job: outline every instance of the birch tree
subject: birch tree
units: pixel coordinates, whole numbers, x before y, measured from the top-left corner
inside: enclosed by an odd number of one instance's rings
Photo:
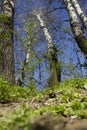
[[[72,0],[72,3],[76,11],[82,22],[85,28],[87,29],[87,18],[84,13],[79,4],[77,0]]]
[[[50,67],[50,73],[49,82],[49,86],[53,86],[58,82],[60,82],[60,77],[61,79],[60,72],[60,66],[58,62],[57,57],[56,50],[52,40],[52,38],[43,20],[41,17],[41,14],[39,13],[37,14],[35,14],[39,22],[40,22],[40,26],[42,27],[45,37],[47,41],[48,51],[48,56]]]
[[[24,84],[24,80],[26,79],[30,82],[31,82],[31,78],[32,80],[34,76],[34,63],[35,65],[34,61],[32,64],[32,60],[35,56],[34,57],[34,53],[32,49],[34,44],[36,44],[37,40],[36,30],[35,32],[34,28],[35,30],[34,25],[35,27],[34,22],[34,21],[33,17],[29,16],[30,17],[26,19],[28,20],[26,20],[24,29],[26,34],[24,40],[25,48],[23,45],[23,47],[25,51],[25,56],[26,54],[25,59],[22,64],[21,76],[22,84]]]
[[[81,20],[83,19],[84,20],[80,22],[82,22],[86,23],[86,21],[83,12],[81,15],[81,10],[80,5],[78,8],[78,4],[76,0],[72,0],[72,2],[69,0],[64,0],[64,3],[68,12],[69,18],[70,23],[73,34],[76,41],[79,47],[87,58],[87,39],[84,35],[83,31],[82,31],[80,23],[78,19],[78,17],[76,12],[77,10],[79,17],[80,15]],[[74,3],[74,8],[73,6]],[[72,3],[73,1],[73,5]]]
[[[14,15],[14,0],[3,0],[2,5],[2,14],[0,14],[0,76],[5,78],[8,81],[13,84],[14,82],[14,56],[13,41],[13,25],[14,17],[13,19]]]

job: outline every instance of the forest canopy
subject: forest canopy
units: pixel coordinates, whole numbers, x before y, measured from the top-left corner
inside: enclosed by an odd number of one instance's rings
[[[0,24],[1,29],[0,30],[1,47],[0,52],[0,76],[4,78],[9,82],[13,84],[18,83],[19,85],[26,86],[32,82],[36,85],[41,89],[47,86],[53,86],[62,81],[69,78],[77,78],[86,76],[86,70],[87,44],[86,29],[87,25],[86,10],[86,1],[68,0],[61,0],[63,1],[57,0],[58,1],[52,0],[37,0],[37,2],[29,0],[22,1],[20,0],[3,0],[0,4],[1,5]]]

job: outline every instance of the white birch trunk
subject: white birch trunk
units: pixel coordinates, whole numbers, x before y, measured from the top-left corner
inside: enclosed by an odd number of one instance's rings
[[[48,30],[45,25],[45,24],[40,15],[41,14],[38,14],[36,15],[38,19],[40,22],[40,26],[42,27],[45,37],[47,41],[48,46],[48,50],[51,51],[49,49],[54,48],[53,42],[50,34]]]
[[[23,64],[20,75],[20,78],[17,80],[21,81],[22,85],[24,84],[24,80],[26,75],[26,71],[25,70],[27,66],[28,64],[29,66],[30,54],[30,41],[26,44],[28,44],[28,47],[26,49],[26,57],[22,64]]]
[[[4,0],[2,4],[3,4],[2,9],[2,13],[8,15],[6,16],[12,17],[13,16],[14,4],[14,0]]]
[[[83,30],[82,32],[80,24],[78,18],[78,17],[74,8],[71,2],[71,0],[64,0],[64,3],[68,12],[70,23],[73,34],[76,41],[79,47],[87,58],[87,39],[83,34]]]
[[[49,86],[53,86],[58,82],[60,82],[61,75],[60,72],[60,64],[59,66],[58,61],[56,55],[56,51],[53,43],[52,38],[43,20],[40,15],[41,14],[36,14],[37,17],[40,23],[41,28],[42,27],[45,37],[47,41],[48,49],[48,57],[50,65],[50,75],[49,82]]]
[[[87,18],[84,13],[79,4],[77,0],[72,0],[72,3],[76,11],[82,22],[85,28],[87,29]]]
[[[65,5],[67,9],[69,16],[71,27],[76,38],[77,37],[80,35],[82,35],[83,32],[82,32],[79,21],[74,8],[71,3],[70,0],[64,0]]]
[[[30,55],[30,41],[28,41],[27,45],[28,43],[28,47],[26,49],[26,63],[29,63]]]

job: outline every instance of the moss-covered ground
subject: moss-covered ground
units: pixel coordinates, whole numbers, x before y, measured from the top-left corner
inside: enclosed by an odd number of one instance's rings
[[[49,112],[56,116],[62,115],[63,117],[70,118],[75,119],[73,118],[80,119],[87,119],[87,79],[85,78],[81,78],[83,79],[73,79],[67,80],[56,85],[57,86],[46,88],[45,90],[41,92],[37,90],[37,88],[33,85],[32,84],[28,87],[12,86],[7,83],[7,82],[0,79],[0,130],[32,130],[30,122],[34,117],[42,115]]]

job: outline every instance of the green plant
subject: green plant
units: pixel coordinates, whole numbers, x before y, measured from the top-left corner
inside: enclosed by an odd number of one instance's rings
[[[6,130],[4,129],[9,130],[20,130],[18,129],[25,130],[32,130],[31,124],[29,122],[32,117],[33,119],[34,114],[32,110],[33,109],[30,109],[27,105],[23,105],[22,107],[18,109],[13,112],[9,113],[11,114],[6,114],[8,115],[4,118],[0,118],[0,129],[2,130]]]
[[[87,108],[87,97],[86,95],[82,95],[81,93],[84,89],[85,92],[83,85],[87,82],[86,79],[75,79],[75,83],[74,84],[74,79],[68,80],[57,85],[51,89],[50,88],[46,88],[44,91],[40,92],[39,93],[36,87],[35,87],[33,83],[29,84],[29,87],[25,87],[13,86],[10,85],[5,81],[1,79],[0,80],[0,90],[1,88],[0,95],[0,100],[12,101],[18,101],[25,100],[29,99],[31,101],[34,97],[34,103],[32,103],[32,107],[30,104],[26,105],[25,104],[19,108],[18,107],[15,111],[7,113],[3,118],[3,113],[0,113],[0,126],[1,130],[23,130],[32,130],[32,127],[30,122],[33,117],[38,116],[45,114],[49,112],[53,114],[55,116],[61,115],[67,117],[75,116],[77,118],[83,118],[87,119],[87,112],[86,114]],[[55,97],[51,98],[49,95],[50,93],[54,93],[55,95]],[[51,99],[51,103],[49,102]],[[37,107],[35,106],[38,105]],[[38,102],[39,101],[41,102]]]
[[[30,98],[36,95],[37,95],[38,91],[36,87],[35,86],[30,84],[30,86],[28,87],[12,86],[8,83],[9,82],[2,80],[4,79],[0,79],[0,102],[3,103],[11,102],[16,101],[25,100]]]

